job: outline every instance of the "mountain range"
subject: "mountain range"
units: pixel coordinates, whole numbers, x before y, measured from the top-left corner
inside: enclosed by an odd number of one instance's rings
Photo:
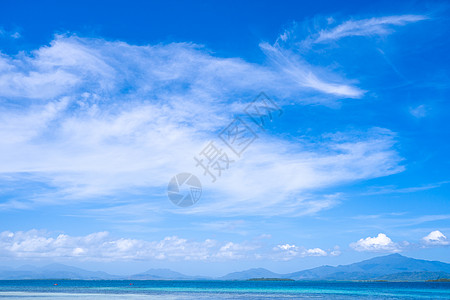
[[[70,279],[93,280],[211,280],[245,280],[257,278],[278,278],[298,280],[371,280],[402,281],[418,281],[433,280],[443,278],[450,278],[450,264],[437,261],[420,260],[403,256],[398,253],[385,256],[377,257],[348,265],[330,266],[324,266],[287,274],[278,274],[263,268],[251,269],[239,272],[234,272],[218,278],[213,278],[202,276],[189,276],[167,269],[150,269],[145,272],[128,276],[119,276],[101,272],[89,271],[61,264],[53,264],[42,267],[24,266],[19,268],[11,269],[0,267],[0,280],[21,279]]]

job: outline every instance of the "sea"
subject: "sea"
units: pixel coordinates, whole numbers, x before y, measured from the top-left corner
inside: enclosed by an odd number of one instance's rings
[[[274,281],[162,281],[148,280],[139,281],[117,280],[112,281],[104,280],[2,280],[0,284],[0,299],[88,299],[199,299],[334,299],[450,299],[450,282],[422,282],[418,283],[384,282],[336,282]]]

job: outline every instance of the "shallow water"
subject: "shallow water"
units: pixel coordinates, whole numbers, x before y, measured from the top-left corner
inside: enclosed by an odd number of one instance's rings
[[[236,281],[110,281],[52,280],[12,280],[10,281],[0,281],[0,299],[81,299],[231,299],[450,299],[450,283],[398,283],[376,282],[367,283],[359,282],[304,282],[266,281],[262,282]]]

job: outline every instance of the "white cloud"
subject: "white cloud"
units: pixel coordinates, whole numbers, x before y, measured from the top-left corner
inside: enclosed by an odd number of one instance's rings
[[[409,109],[410,114],[416,118],[423,118],[427,116],[429,109],[426,105],[419,105],[419,106],[412,108]]]
[[[337,256],[341,255],[340,247],[339,246],[335,246],[333,249],[333,250],[330,251],[330,256]]]
[[[443,246],[450,245],[450,243],[447,238],[443,233],[438,230],[430,232],[427,236],[426,236],[422,238],[423,243],[424,243],[429,246]]]
[[[248,253],[259,248],[259,246],[254,244],[247,243],[243,243],[239,244],[240,243],[227,242],[224,246],[220,247],[219,251],[215,255],[215,257],[222,259],[242,259],[246,257],[248,257]],[[262,255],[258,255],[256,256],[260,256]]]
[[[325,251],[319,248],[314,248],[312,249],[308,249],[306,250],[306,254],[309,256],[324,256],[328,255]]]
[[[299,56],[295,55],[287,50],[281,48],[277,46],[272,46],[266,43],[262,43],[260,46],[266,54],[275,64],[287,78],[287,80],[304,87],[324,93],[340,97],[353,98],[360,98],[364,93],[364,91],[349,84],[343,83],[342,78],[335,78],[337,82],[333,82],[330,80],[326,80],[318,77],[313,70],[313,67],[311,66]],[[334,77],[329,73],[323,75],[327,77]]]
[[[368,237],[364,239],[360,239],[360,240],[354,243],[350,244],[350,247],[358,251],[384,252],[400,252],[400,246],[392,241],[389,237],[382,233],[380,233],[375,237]]]
[[[325,43],[337,40],[345,37],[354,36],[364,36],[385,35],[392,32],[392,26],[403,26],[409,23],[412,23],[428,19],[428,17],[421,15],[399,15],[395,16],[390,16],[356,20],[349,20],[329,30],[321,30],[316,36],[312,36],[308,42],[313,43]]]
[[[304,247],[293,245],[295,244],[280,244],[273,248],[274,252],[273,259],[286,261],[291,259],[300,257],[319,256],[326,256],[331,255],[336,257],[337,253],[329,253],[319,248],[312,248],[308,249]]]
[[[11,37],[14,39],[19,39],[21,36],[22,35],[18,32],[14,32],[10,34],[10,38]]]
[[[107,232],[98,232],[83,236],[71,236],[64,234],[53,235],[45,231],[39,230],[13,232],[7,231],[0,233],[0,256],[4,258],[19,259],[59,259],[103,261],[159,260],[178,261],[224,261],[246,259],[268,259],[280,256],[279,249],[293,251],[289,258],[282,252],[283,259],[290,259],[295,257],[318,256],[326,256],[328,253],[319,248],[307,249],[293,245],[286,248],[281,245],[274,249],[266,248],[259,240],[238,242],[225,241],[221,242],[209,238],[202,241],[195,241],[173,236],[166,237],[161,240],[152,241],[126,238],[114,238]]]
[[[392,193],[412,193],[433,189],[438,188],[445,184],[447,184],[450,182],[444,181],[440,182],[419,186],[409,187],[405,187],[401,188],[393,185],[385,186],[371,187],[370,191],[365,193],[365,195],[389,194]]]
[[[229,170],[229,173],[221,178],[219,183],[209,185],[221,195],[226,195],[227,201],[214,201],[213,197],[189,210],[180,211],[180,213],[206,213],[213,210],[216,214],[238,215],[243,212],[253,214],[287,214],[296,215],[313,214],[336,205],[340,202],[342,195],[338,194],[324,195],[315,195],[311,193],[323,187],[360,179],[374,177],[391,172],[396,173],[402,169],[397,165],[392,165],[392,160],[394,153],[387,150],[392,142],[386,141],[385,131],[381,131],[378,138],[376,133],[366,141],[355,141],[343,134],[329,136],[330,140],[323,145],[323,149],[316,143],[313,147],[319,147],[312,151],[299,148],[295,151],[292,146],[278,141],[273,141],[268,145],[254,144],[245,157],[239,162],[239,166]]]
[[[349,85],[324,81],[315,75],[315,68],[305,64],[305,73],[296,77],[297,68],[292,73],[248,63],[240,59],[215,57],[197,45],[183,43],[153,46],[135,46],[120,42],[108,42],[98,39],[58,36],[49,46],[38,49],[29,55],[21,53],[18,57],[0,56],[0,97],[12,105],[5,105],[0,110],[0,173],[26,186],[27,181],[49,187],[41,194],[28,195],[26,204],[17,199],[1,204],[2,208],[17,208],[45,204],[55,205],[72,201],[101,201],[102,197],[127,193],[148,193],[154,195],[151,200],[153,209],[163,200],[167,183],[172,176],[180,172],[197,172],[204,185],[205,197],[191,210],[177,211],[181,213],[248,214],[312,214],[339,204],[339,195],[314,194],[323,187],[352,181],[389,175],[404,170],[399,164],[401,159],[393,148],[396,136],[387,130],[378,129],[357,133],[341,133],[325,136],[321,144],[304,141],[292,142],[273,136],[261,136],[215,185],[211,185],[196,167],[192,158],[211,140],[217,139],[216,132],[227,125],[236,113],[241,113],[249,95],[253,96],[264,90],[270,95],[281,94],[291,100],[307,87],[319,92],[346,97],[360,97],[360,90]],[[287,81],[289,75],[297,84]]]
[[[10,31],[3,29],[5,28],[0,27],[0,37],[5,37],[14,39],[18,39],[22,36],[21,35],[19,32],[15,31]]]
[[[278,245],[277,247],[283,250],[297,249],[295,248],[298,248],[294,245],[284,244],[286,245]]]
[[[50,258],[54,259],[63,258],[74,258],[84,260],[113,261],[122,260],[141,260],[145,259],[162,260],[207,260],[222,259],[224,251],[219,242],[211,240],[205,240],[201,242],[190,241],[175,236],[167,237],[159,241],[148,241],[124,238],[114,239],[106,232],[101,232],[90,234],[86,236],[76,237],[61,234],[56,237],[52,237],[44,231],[31,230],[26,232],[17,232],[13,233],[7,231],[0,234],[0,249],[2,257],[10,257],[15,259],[30,258]],[[228,252],[241,250],[235,243]],[[230,255],[225,258],[236,258]],[[241,254],[247,254],[243,250]]]

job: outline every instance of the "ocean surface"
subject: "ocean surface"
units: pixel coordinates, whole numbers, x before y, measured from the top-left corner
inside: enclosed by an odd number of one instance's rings
[[[0,281],[0,299],[81,299],[450,299],[450,283],[425,283],[351,282],[304,282],[264,281],[255,282],[247,281],[110,281],[104,280],[100,281],[90,280],[86,281],[78,280],[12,280],[8,281]]]

